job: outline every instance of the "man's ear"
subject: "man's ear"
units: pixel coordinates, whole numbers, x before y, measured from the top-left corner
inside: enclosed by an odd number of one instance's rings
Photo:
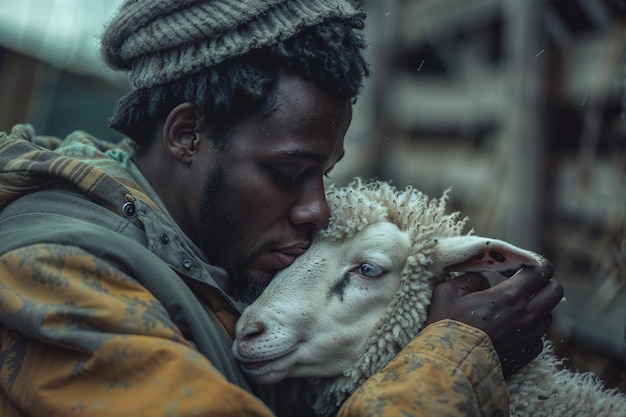
[[[197,148],[200,138],[200,130],[202,125],[199,113],[196,107],[193,103],[186,102],[175,107],[169,114],[165,121],[163,128],[163,144],[167,152],[177,161],[185,165],[191,164],[196,154]]]

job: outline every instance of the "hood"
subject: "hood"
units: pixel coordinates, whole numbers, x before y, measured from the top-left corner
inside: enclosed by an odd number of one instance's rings
[[[157,209],[156,203],[152,202],[130,176],[125,168],[132,151],[130,146],[126,141],[116,144],[100,140],[82,131],[75,131],[63,139],[50,136],[38,136],[31,125],[22,124],[14,126],[10,134],[0,132],[0,211],[16,199],[51,184],[66,182],[73,184],[90,198],[105,207],[115,210],[119,201],[129,195],[133,195]]]

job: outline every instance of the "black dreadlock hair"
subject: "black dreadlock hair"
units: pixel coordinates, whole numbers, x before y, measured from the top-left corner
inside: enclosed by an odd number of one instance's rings
[[[365,14],[346,19],[329,19],[318,25],[307,28],[290,38],[269,47],[261,48],[199,72],[159,85],[135,90],[119,100],[109,121],[109,126],[132,139],[135,144],[135,153],[140,154],[148,150],[154,131],[174,107],[185,102],[195,103],[202,118],[212,129],[223,147],[227,140],[227,133],[248,116],[261,113],[272,105],[273,95],[281,69],[295,73],[314,82],[320,89],[340,100],[349,100],[354,103],[362,87],[364,79],[369,75],[369,69],[362,54],[366,44],[361,32]]]

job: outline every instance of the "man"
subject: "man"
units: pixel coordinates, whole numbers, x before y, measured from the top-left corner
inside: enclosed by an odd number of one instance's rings
[[[309,246],[312,232],[327,225],[329,214],[322,179],[343,156],[343,140],[351,119],[351,106],[368,71],[360,51],[365,47],[361,32],[365,15],[348,0],[283,0],[242,2],[238,0],[171,1],[129,0],[124,2],[105,30],[102,40],[103,58],[113,68],[128,71],[136,89],[119,101],[109,125],[131,138],[134,148],[103,143],[83,132],[75,132],[63,141],[35,135],[31,127],[22,125],[0,140],[0,410],[2,417],[31,415],[268,416],[275,412],[293,413],[283,390],[249,385],[229,353],[235,323],[241,308],[264,288],[276,271],[286,267]],[[365,384],[340,411],[340,415],[506,415],[508,396],[502,375],[528,362],[541,351],[541,337],[550,322],[550,312],[563,295],[560,285],[551,279],[551,271],[526,270],[494,289],[480,275],[468,275],[438,286],[430,313],[432,324],[401,353],[397,361]],[[396,376],[411,383],[393,383]]]

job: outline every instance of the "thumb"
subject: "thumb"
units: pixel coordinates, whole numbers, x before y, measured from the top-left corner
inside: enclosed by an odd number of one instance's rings
[[[447,318],[456,320],[476,326],[472,321],[476,318],[470,316],[470,312],[476,309],[475,302],[482,303],[481,299],[475,301],[473,297],[465,297],[469,294],[489,289],[491,285],[485,276],[477,273],[465,273],[436,285],[433,291],[427,317],[427,324]]]
[[[488,289],[491,287],[489,280],[481,274],[475,273],[466,273],[450,279],[447,283],[452,287],[456,289],[458,295],[461,296],[471,293]]]

